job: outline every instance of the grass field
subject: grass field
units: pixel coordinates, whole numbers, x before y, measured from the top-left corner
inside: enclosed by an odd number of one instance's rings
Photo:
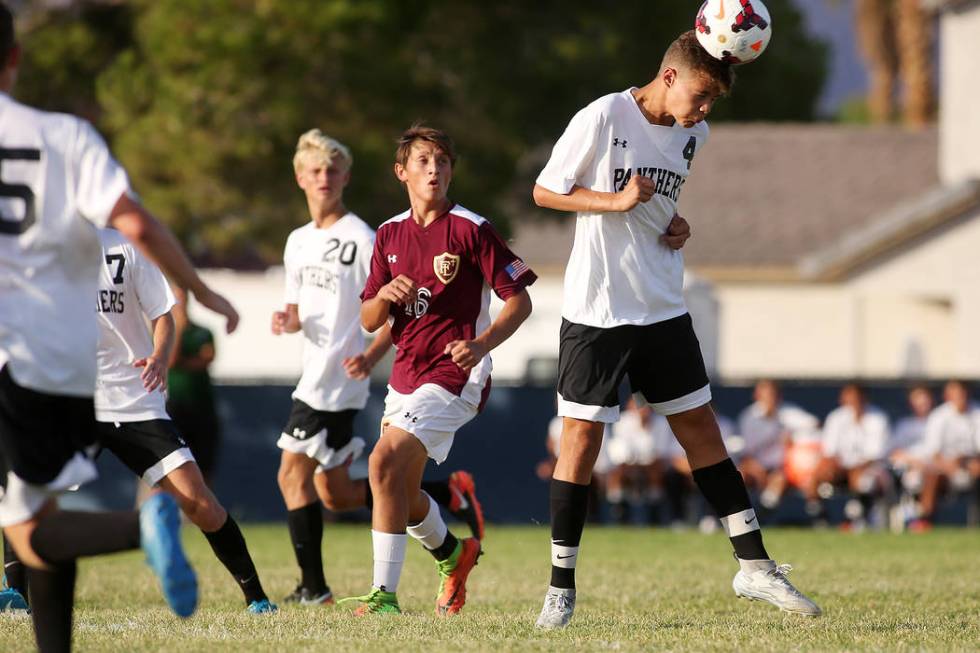
[[[736,568],[724,535],[633,529],[594,528],[587,530],[580,559],[579,598],[575,620],[564,632],[543,633],[532,628],[548,578],[548,532],[541,527],[489,528],[483,558],[471,577],[466,611],[458,618],[443,621],[432,616],[437,579],[431,557],[412,544],[398,597],[406,614],[385,618],[353,618],[345,608],[287,608],[272,616],[257,617],[244,613],[237,587],[212,555],[203,536],[189,528],[184,536],[202,582],[201,609],[185,622],[168,613],[140,555],[130,554],[91,560],[80,566],[74,647],[79,651],[283,651],[330,650],[352,651],[593,650],[980,650],[980,534],[975,530],[942,530],[919,536],[776,530],[767,533],[767,545],[780,562],[795,563],[792,579],[823,606],[826,615],[815,620],[791,616],[764,605],[736,599],[729,585]],[[371,582],[371,551],[368,527],[327,525],[324,540],[326,576],[338,596],[366,593]],[[245,533],[269,594],[275,601],[293,588],[297,576],[285,526],[250,526]],[[0,652],[32,651],[30,621],[0,618]]]

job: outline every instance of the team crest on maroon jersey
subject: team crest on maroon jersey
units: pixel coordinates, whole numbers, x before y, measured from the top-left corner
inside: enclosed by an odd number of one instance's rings
[[[454,279],[458,272],[460,265],[460,256],[445,252],[433,258],[433,262],[434,272],[439,281],[447,285]]]

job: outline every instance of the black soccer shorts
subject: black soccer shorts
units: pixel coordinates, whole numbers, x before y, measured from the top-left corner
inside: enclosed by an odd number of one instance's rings
[[[157,485],[165,476],[188,462],[195,462],[194,456],[172,421],[168,419],[154,419],[150,420],[129,422],[98,422],[98,433],[101,449],[110,451],[128,468],[152,487]]]
[[[300,400],[294,399],[292,407],[287,423],[277,443],[280,449],[309,457],[319,463],[319,470],[324,471],[340,466],[358,457],[364,449],[365,443],[363,439],[353,436],[353,423],[358,410],[352,409],[333,412],[316,410]]]
[[[628,378],[633,393],[639,403],[647,403],[658,413],[664,415],[676,414],[707,404],[711,399],[709,382],[698,340],[689,313],[649,325],[626,325],[609,328],[601,328],[577,324],[563,319],[560,334],[558,393],[559,415],[589,421],[611,423],[619,419],[619,388],[624,378]]]
[[[92,398],[57,395],[40,392],[18,385],[11,376],[7,365],[0,369],[0,526],[20,523],[33,517],[49,499],[72,486],[84,483],[96,478],[97,474],[89,454],[96,440],[94,403]]]

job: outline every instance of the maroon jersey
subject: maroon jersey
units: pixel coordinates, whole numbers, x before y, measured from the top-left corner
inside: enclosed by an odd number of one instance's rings
[[[471,340],[490,326],[490,288],[504,301],[537,280],[534,272],[509,249],[487,220],[457,204],[426,227],[420,226],[407,211],[385,222],[377,231],[370,272],[361,299],[373,299],[382,287],[400,274],[407,275],[418,287],[418,301],[408,306],[392,305],[389,318],[393,342],[398,349],[389,384],[399,393],[409,394],[425,383],[436,384],[476,405],[480,404],[483,391],[488,385],[491,366],[489,354],[467,374],[444,351],[447,343],[456,340]]]

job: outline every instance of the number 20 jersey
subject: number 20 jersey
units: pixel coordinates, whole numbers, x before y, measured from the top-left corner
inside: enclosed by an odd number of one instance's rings
[[[653,180],[656,188],[652,198],[627,212],[578,212],[575,237],[565,277],[562,316],[573,323],[603,328],[625,325],[646,325],[674,318],[687,312],[682,293],[684,256],[659,241],[677,210],[679,196],[696,154],[708,137],[708,125],[702,121],[687,129],[678,123],[670,127],[652,124],[644,117],[630,89],[602,97],[575,114],[554,148],[549,161],[537,179],[537,184],[558,194],[568,194],[574,186],[612,194],[624,190],[632,177],[641,174]]]
[[[17,384],[51,394],[91,397],[95,389],[97,328],[93,307],[100,261],[100,246],[96,226],[105,226],[118,199],[129,190],[128,177],[111,155],[102,138],[87,122],[66,114],[47,113],[27,107],[0,93],[0,367],[6,364]]]
[[[374,231],[354,213],[348,213],[326,229],[319,229],[311,222],[293,231],[287,239],[284,255],[284,264],[286,277],[285,304],[297,304],[304,338],[302,376],[292,396],[316,410],[333,412],[365,407],[369,392],[369,380],[348,379],[343,367],[343,359],[363,353],[366,344],[360,322],[360,295],[368,276],[374,241]]]

